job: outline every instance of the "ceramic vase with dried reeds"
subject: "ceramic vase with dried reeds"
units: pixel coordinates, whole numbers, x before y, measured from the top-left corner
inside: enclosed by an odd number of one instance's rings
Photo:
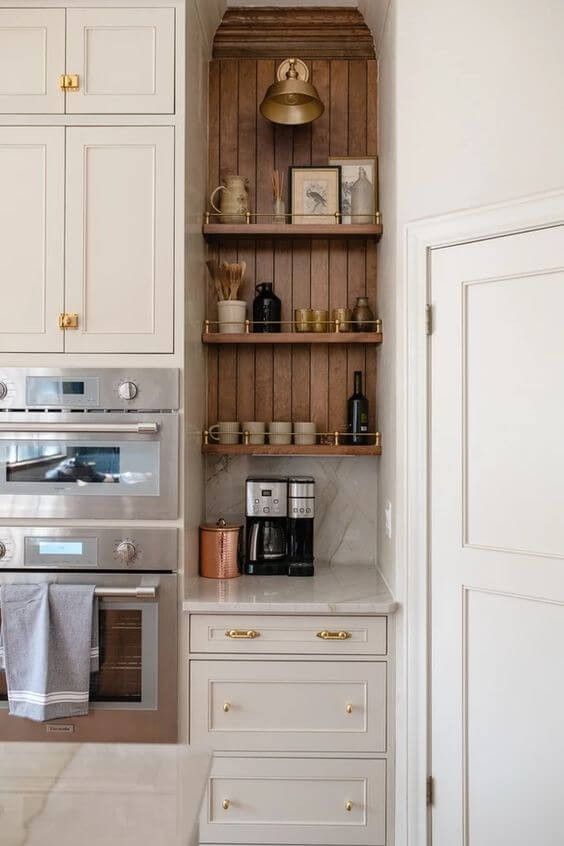
[[[237,299],[238,293],[243,280],[246,269],[246,262],[237,263],[217,262],[210,260],[207,265],[212,281],[217,302],[218,322],[218,332],[223,333],[243,333],[245,329],[246,311],[247,305],[245,301]]]
[[[285,181],[285,175],[282,171],[274,170],[272,174],[273,198],[273,222],[276,224],[283,224],[287,222],[285,211],[284,189]]]

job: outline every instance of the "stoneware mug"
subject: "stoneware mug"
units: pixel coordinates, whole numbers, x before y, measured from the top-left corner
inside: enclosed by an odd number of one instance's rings
[[[294,434],[294,443],[297,445],[312,445],[316,443],[316,426],[315,422],[296,422],[293,424]]]
[[[269,434],[269,443],[275,445],[287,445],[292,443],[292,423],[284,421],[276,421],[274,422],[270,422],[268,426]]]
[[[258,421],[248,421],[242,423],[243,433],[243,437],[244,443],[247,443],[256,445],[265,444],[265,439],[266,423]],[[247,432],[248,434],[248,441],[247,438]]]
[[[209,436],[212,441],[215,441],[225,445],[231,445],[238,444],[240,439],[240,423],[237,421],[221,421],[209,427]]]

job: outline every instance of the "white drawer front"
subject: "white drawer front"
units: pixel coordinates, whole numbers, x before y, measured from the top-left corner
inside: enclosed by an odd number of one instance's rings
[[[316,654],[339,655],[385,655],[387,651],[387,617],[301,617],[242,615],[190,615],[190,649],[192,653],[281,654]]]
[[[263,843],[305,844],[346,844],[384,846],[386,835],[386,762],[381,760],[258,759],[231,758],[215,759],[201,816],[200,837],[202,843],[258,844]]]
[[[191,661],[191,742],[208,745],[217,750],[263,751],[359,751],[386,752],[386,662],[273,662],[231,660],[227,661]]]

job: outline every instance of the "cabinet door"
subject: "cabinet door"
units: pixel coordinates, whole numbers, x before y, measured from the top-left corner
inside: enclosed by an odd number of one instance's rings
[[[79,314],[79,329],[66,331],[66,352],[97,352],[164,353],[173,351],[174,275],[173,257],[174,183],[174,131],[172,127],[72,127],[67,130],[66,282],[65,311]]]
[[[63,347],[63,333],[58,327],[58,315],[63,309],[64,277],[64,129],[52,127],[0,127],[0,278],[2,304],[0,311],[0,352],[61,352]]]
[[[173,9],[106,9],[68,9],[67,14],[67,74],[79,74],[79,89],[67,94],[67,113],[174,113],[174,63],[175,49]]]
[[[1,9],[0,14],[0,113],[64,113],[64,95],[59,86],[59,76],[65,72],[65,9]]]

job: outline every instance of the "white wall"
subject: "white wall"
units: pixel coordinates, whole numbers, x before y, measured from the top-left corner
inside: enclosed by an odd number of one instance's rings
[[[385,230],[380,257],[380,296],[385,332],[379,398],[385,444],[380,476],[380,509],[388,498],[394,503],[396,540],[392,546],[381,534],[380,560],[384,572],[401,593],[402,522],[401,481],[403,469],[403,345],[405,341],[405,308],[403,255],[405,225],[412,220],[564,187],[564,98],[561,91],[564,74],[564,2],[557,0],[393,0],[380,45],[380,146],[383,211]],[[394,380],[388,357],[396,355]],[[389,410],[395,408],[396,418],[391,420]]]

